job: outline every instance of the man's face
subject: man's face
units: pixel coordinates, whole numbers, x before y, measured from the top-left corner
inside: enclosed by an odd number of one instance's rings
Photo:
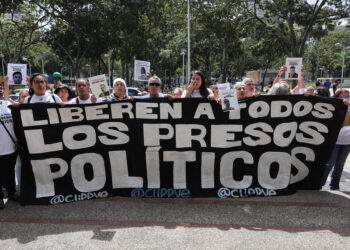
[[[89,94],[89,88],[88,84],[84,81],[79,81],[77,82],[76,83],[76,90],[79,96],[81,96]]]
[[[294,74],[295,72],[295,67],[291,67],[290,70],[290,74]]]
[[[148,86],[149,91],[151,95],[158,95],[158,94],[160,90],[160,83],[156,80],[151,80],[153,81],[149,83]]]
[[[102,92],[106,92],[106,88],[105,85],[100,85],[100,87],[102,91]]]
[[[22,76],[19,72],[18,74],[14,74],[13,76],[13,80],[15,84],[21,84],[22,82]]]
[[[225,108],[228,108],[226,109],[230,108],[230,104],[229,100],[225,99],[224,102]]]

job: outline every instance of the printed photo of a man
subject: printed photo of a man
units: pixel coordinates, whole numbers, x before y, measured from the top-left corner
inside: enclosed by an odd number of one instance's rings
[[[16,72],[14,72],[13,75],[13,80],[14,84],[22,84],[22,78],[23,80],[22,75],[22,73],[18,71]]]

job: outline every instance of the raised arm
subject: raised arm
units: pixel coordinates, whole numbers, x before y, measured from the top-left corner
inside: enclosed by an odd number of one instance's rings
[[[287,69],[287,68],[285,65],[281,67],[279,72],[273,82],[273,84],[274,84],[280,81],[280,79],[282,75]]]
[[[296,86],[292,91],[293,94],[300,94],[300,89],[303,89],[304,87],[304,67],[302,64],[301,69],[301,76],[299,80],[298,79],[298,84]]]

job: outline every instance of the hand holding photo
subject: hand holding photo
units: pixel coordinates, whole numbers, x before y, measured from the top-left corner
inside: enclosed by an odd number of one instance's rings
[[[223,84],[217,84],[219,92],[220,99],[222,100],[222,107],[223,111],[227,111],[240,109],[239,108],[237,96],[237,93],[235,89],[233,88],[231,88],[230,83],[225,83]]]
[[[8,64],[8,68],[9,84],[12,85],[26,85],[27,69],[27,65],[25,64]]]
[[[302,58],[287,58],[286,61],[287,72],[286,73],[286,79],[295,80],[299,80],[301,76],[301,72]]]
[[[134,67],[134,80],[137,81],[147,81],[147,75],[150,71],[150,62],[144,61],[135,60]]]
[[[109,87],[106,80],[106,76],[104,75],[98,75],[100,76],[96,76],[88,78],[90,85],[91,90],[93,94],[97,97],[103,97],[108,96],[110,95],[109,88]]]

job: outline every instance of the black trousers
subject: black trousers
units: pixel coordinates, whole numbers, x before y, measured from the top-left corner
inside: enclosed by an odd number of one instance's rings
[[[2,190],[3,186],[7,189],[9,195],[13,195],[16,191],[15,186],[15,167],[17,154],[16,152],[11,154],[5,155],[0,155],[0,199],[4,199],[4,195]]]

